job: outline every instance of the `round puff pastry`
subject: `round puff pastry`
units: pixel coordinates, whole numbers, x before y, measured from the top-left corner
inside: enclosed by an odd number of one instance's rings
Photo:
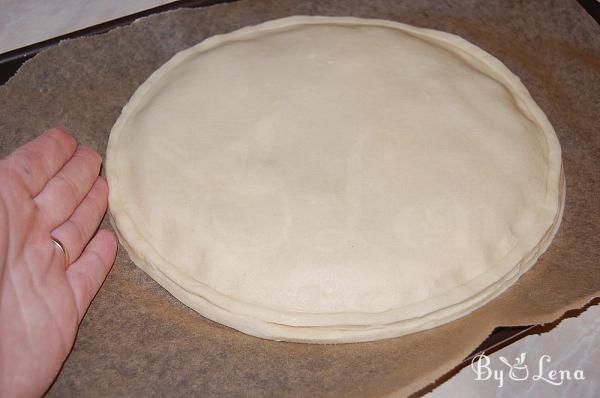
[[[384,20],[298,16],[276,20],[210,38],[174,56],[138,88],[112,129],[108,146],[106,172],[110,188],[109,203],[113,224],[133,261],[179,300],[208,318],[255,336],[286,341],[326,343],[366,341],[393,337],[434,327],[470,313],[503,292],[531,267],[549,245],[559,225],[564,201],[560,146],[551,124],[516,76],[493,56],[455,35]]]

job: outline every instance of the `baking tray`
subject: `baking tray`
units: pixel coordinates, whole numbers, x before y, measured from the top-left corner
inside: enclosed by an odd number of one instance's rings
[[[76,38],[104,33],[117,27],[130,24],[137,19],[143,17],[158,13],[181,8],[194,8],[205,7],[216,4],[234,2],[238,0],[179,0],[171,3],[149,9],[73,32],[16,49],[0,54],[0,85],[4,84],[10,77],[14,75],[21,65],[27,60],[31,58],[44,49],[54,46],[63,40]],[[600,3],[596,0],[577,0],[580,5],[600,24]]]

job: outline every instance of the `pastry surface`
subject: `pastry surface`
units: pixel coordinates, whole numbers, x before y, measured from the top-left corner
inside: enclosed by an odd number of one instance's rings
[[[106,172],[110,188],[109,201],[113,224],[134,262],[182,302],[209,318],[255,336],[281,340],[328,343],[376,340],[427,329],[463,316],[499,295],[531,267],[551,242],[560,222],[564,200],[560,147],[552,126],[521,83],[500,61],[457,36],[389,21],[332,17],[290,17],[216,36],[176,55],[158,70],[136,91],[112,130],[108,146]]]

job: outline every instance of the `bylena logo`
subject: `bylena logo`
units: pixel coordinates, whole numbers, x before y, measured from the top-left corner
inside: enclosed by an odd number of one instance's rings
[[[475,374],[475,380],[480,381],[490,380],[492,379],[498,382],[498,387],[504,387],[506,378],[518,382],[530,379],[535,382],[544,382],[556,386],[560,386],[565,382],[571,380],[585,380],[584,371],[579,369],[573,371],[564,369],[559,370],[550,368],[551,356],[546,354],[541,356],[537,362],[537,368],[532,367],[532,373],[526,363],[526,353],[521,353],[512,363],[502,356],[498,357],[500,364],[496,367],[492,366],[490,358],[484,354],[480,354],[472,358],[471,367]]]

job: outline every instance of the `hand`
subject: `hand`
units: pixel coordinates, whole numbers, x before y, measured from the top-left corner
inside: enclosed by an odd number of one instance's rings
[[[41,396],[52,383],[73,345],[79,323],[114,261],[117,242],[113,233],[106,230],[96,231],[106,211],[108,187],[105,180],[98,176],[101,162],[100,156],[91,149],[81,146],[64,130],[52,129],[17,150],[0,162],[0,396],[13,397]],[[52,237],[61,242],[66,251],[66,257]]]

